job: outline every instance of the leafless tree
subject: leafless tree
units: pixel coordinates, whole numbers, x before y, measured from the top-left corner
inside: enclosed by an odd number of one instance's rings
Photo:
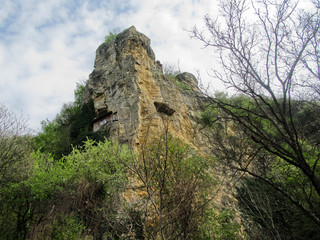
[[[168,119],[163,119],[165,130],[163,135],[158,138],[151,139],[139,149],[137,158],[135,158],[131,166],[127,165],[136,180],[135,192],[138,192],[139,197],[137,209],[140,209],[141,215],[143,220],[142,225],[145,235],[149,239],[192,239],[198,236],[200,223],[203,218],[203,212],[213,200],[214,196],[208,197],[203,197],[212,187],[215,181],[208,169],[211,163],[198,156],[195,151],[181,141],[175,139],[169,134],[168,125]]]
[[[15,175],[17,174],[17,169],[23,167],[23,164],[21,164],[21,159],[26,159],[30,151],[30,141],[29,137],[30,131],[27,125],[26,119],[21,115],[15,113],[4,105],[0,103],[0,186],[1,186],[8,181]]]
[[[289,0],[278,1],[274,0],[249,1],[245,0],[231,0],[229,1],[220,1],[220,8],[219,17],[213,19],[206,15],[205,19],[206,29],[202,31],[195,27],[192,32],[192,37],[196,38],[203,42],[206,47],[213,48],[217,57],[219,67],[213,70],[213,75],[231,89],[237,96],[229,99],[210,97],[212,109],[219,109],[222,113],[215,120],[233,122],[244,137],[240,139],[235,135],[229,137],[240,144],[244,138],[249,145],[245,148],[249,151],[242,154],[229,144],[220,147],[223,152],[222,157],[232,159],[234,169],[244,172],[267,183],[286,197],[316,223],[320,227],[320,212],[312,207],[315,203],[319,206],[320,200],[319,128],[320,105],[319,100],[319,80],[320,66],[319,61],[320,19],[319,1],[312,1],[313,7],[308,10],[301,9],[299,3]],[[280,179],[294,173],[304,180],[304,184],[308,184],[308,197],[301,199],[301,195],[294,194],[281,186],[274,178],[266,176],[261,169],[274,168],[282,166],[283,171],[278,172]],[[257,166],[265,167],[257,170]],[[314,202],[309,204],[311,198]]]

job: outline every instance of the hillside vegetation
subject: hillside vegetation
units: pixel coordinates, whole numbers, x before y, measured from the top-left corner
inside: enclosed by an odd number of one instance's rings
[[[277,1],[273,0],[251,1],[242,0],[220,1],[219,16],[216,20],[206,16],[204,20],[206,28],[200,30],[196,27],[190,32],[191,36],[199,40],[209,49],[213,49],[217,60],[213,73],[216,80],[220,80],[231,91],[211,93],[200,92],[197,85],[194,89],[178,79],[179,74],[171,69],[162,77],[162,65],[156,61],[147,37],[139,33],[132,27],[121,34],[110,34],[99,48],[97,64],[106,64],[105,51],[112,60],[111,64],[94,70],[87,85],[94,96],[84,101],[85,84],[77,84],[74,103],[65,104],[54,120],[42,122],[42,132],[33,137],[28,130],[26,120],[0,104],[0,239],[222,239],[226,240],[237,239],[320,239],[320,58],[319,54],[320,30],[320,1],[311,1],[313,8],[303,10],[298,3],[290,0]],[[114,122],[122,127],[122,136],[128,134],[123,129],[132,123],[142,123],[140,116],[144,114],[143,120],[157,119],[150,125],[144,124],[144,134],[156,129],[156,124],[163,124],[145,141],[135,141],[131,146],[128,138],[123,145],[111,140],[110,126],[113,122],[105,120],[105,125],[96,132],[92,132],[92,122],[97,119],[98,110],[119,116]],[[193,96],[202,110],[189,111],[185,103],[193,102],[186,96]],[[140,124],[131,124],[130,140],[136,140],[133,133],[141,131]],[[176,106],[169,86],[174,86],[180,101]],[[158,102],[161,84],[166,87],[164,102]],[[159,89],[156,95],[142,95],[143,90],[154,90],[156,85]],[[178,136],[184,130],[184,141],[170,134],[170,126]],[[196,142],[203,152],[197,152],[196,145],[190,146],[184,142]],[[118,96],[113,107],[109,109],[112,96]],[[141,99],[150,103],[150,108],[138,103]],[[220,189],[227,190],[228,196],[219,194]],[[135,119],[124,116],[130,110]],[[108,83],[106,89],[101,87],[101,82]],[[119,49],[125,49],[126,54],[119,54]],[[117,89],[123,96],[113,95]],[[125,79],[130,84],[123,89]],[[192,86],[199,82],[193,77]],[[120,79],[120,87],[113,83]],[[152,77],[157,77],[157,84],[153,81]],[[196,124],[201,127],[192,129]],[[199,146],[205,140],[205,146]],[[123,78],[128,73],[131,77]]]
[[[92,134],[90,130],[87,118],[77,118],[73,115],[81,116],[87,110],[77,97],[82,86],[78,85],[75,95],[75,102],[63,107],[56,119],[44,125],[43,131],[33,138],[25,132],[23,119],[2,105],[1,125],[11,127],[1,133],[1,185],[0,196],[1,202],[0,239],[84,239],[87,235],[97,239],[152,239],[156,237],[182,239],[302,239],[306,236],[310,239],[317,239],[319,235],[317,223],[272,186],[264,178],[251,178],[250,174],[260,174],[267,179],[272,179],[277,186],[300,200],[305,208],[318,214],[319,199],[303,174],[258,147],[253,139],[247,139],[241,127],[234,122],[223,120],[224,113],[209,105],[202,114],[203,125],[213,130],[211,139],[215,147],[215,156],[211,158],[203,158],[194,150],[179,140],[172,137],[167,133],[135,152],[131,149],[108,140],[108,130]],[[226,167],[238,171],[250,164],[250,156],[260,160],[251,167],[252,173],[243,176],[237,186],[238,210],[226,207],[223,209],[215,205],[213,193],[219,184],[212,171],[218,162],[224,162]],[[311,110],[307,103],[297,101],[295,105],[294,118],[308,138],[316,140],[317,125],[310,126],[310,121],[316,121],[317,112]],[[215,98],[240,105],[254,105],[249,98],[242,96],[232,97],[219,93]],[[307,154],[318,156],[312,149],[313,141],[309,140],[310,147],[305,149]],[[265,125],[270,133],[276,136],[271,127],[258,118],[261,128]],[[246,230],[240,232],[240,222],[235,213],[241,212],[241,224]],[[83,127],[74,135],[72,129],[75,124]],[[314,164],[318,164],[316,159],[309,158]],[[61,152],[61,146],[68,150]],[[242,114],[240,107],[237,114]],[[69,121],[62,121],[62,116]],[[233,130],[229,131],[231,125]]]
[[[239,225],[235,218],[235,210],[226,208],[222,210],[214,204],[212,191],[218,183],[213,174],[214,159],[200,157],[195,150],[167,133],[137,151],[108,140],[108,130],[103,130],[94,134],[90,131],[86,105],[79,101],[82,86],[78,85],[75,95],[75,102],[68,105],[64,105],[60,113],[54,120],[43,125],[43,131],[36,136],[26,135],[11,122],[25,124],[22,119],[4,106],[0,110],[11,114],[1,115],[1,124],[8,125],[17,132],[1,132],[1,142],[12,145],[8,148],[1,147],[2,159],[8,163],[1,168],[0,213],[0,239],[83,239],[89,236],[95,239],[153,239],[159,237],[163,239],[239,239]],[[79,126],[75,132],[75,126]]]

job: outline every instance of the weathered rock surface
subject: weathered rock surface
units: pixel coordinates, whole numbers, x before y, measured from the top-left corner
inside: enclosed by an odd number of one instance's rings
[[[160,62],[155,60],[155,55],[150,46],[150,40],[144,35],[136,31],[135,27],[131,27],[121,33],[114,39],[106,43],[101,44],[96,52],[96,57],[93,71],[90,75],[89,79],[85,92],[85,100],[88,101],[92,100],[97,114],[97,120],[97,124],[108,124],[111,128],[111,134],[113,138],[121,143],[130,143],[133,147],[143,144],[153,137],[162,135],[165,131],[166,125],[171,135],[180,138],[186,142],[201,151],[205,148],[204,139],[202,135],[197,129],[197,124],[205,99],[199,91],[197,79],[191,73],[184,73],[180,74],[176,77],[179,84],[164,75]],[[103,115],[108,115],[103,122],[98,123],[98,121],[104,117]],[[182,84],[187,87],[181,87]]]
[[[199,92],[197,79],[191,73],[181,73],[173,79],[164,75],[161,63],[155,59],[155,55],[150,46],[150,40],[144,35],[136,31],[135,27],[130,27],[109,42],[102,44],[97,48],[94,69],[90,76],[85,89],[85,102],[93,101],[97,116],[93,127],[95,131],[103,125],[110,127],[111,138],[121,143],[129,144],[135,149],[151,140],[164,134],[167,128],[170,134],[181,139],[186,143],[194,147],[202,155],[206,156],[211,155],[210,151],[211,147],[207,137],[208,133],[199,122],[201,113],[207,102],[205,97]],[[219,189],[213,190],[215,197],[215,202],[223,205],[234,204],[232,193],[234,189],[229,183],[229,175],[218,163],[213,171],[215,175],[220,182]],[[129,201],[133,199],[138,199],[136,191],[126,191],[125,198]],[[131,180],[133,185],[140,183],[135,180]]]

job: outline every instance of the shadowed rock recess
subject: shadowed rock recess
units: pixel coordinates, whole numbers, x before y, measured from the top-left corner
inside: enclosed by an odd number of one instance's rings
[[[170,134],[181,139],[201,152],[205,152],[204,138],[197,128],[201,110],[206,101],[199,91],[197,79],[191,73],[182,73],[176,76],[175,80],[164,75],[161,63],[155,59],[155,55],[150,46],[150,40],[144,34],[140,33],[132,26],[121,33],[107,43],[101,44],[96,52],[96,57],[93,71],[90,75],[85,91],[85,102],[93,101],[96,114],[96,118],[93,124],[94,132],[107,125],[110,129],[111,138],[121,143],[127,143],[135,147],[143,145],[151,138],[164,134],[167,126]]]

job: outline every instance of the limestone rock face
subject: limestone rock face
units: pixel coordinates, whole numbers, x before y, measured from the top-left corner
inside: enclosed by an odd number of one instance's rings
[[[99,129],[102,124],[109,124],[112,138],[122,143],[128,143],[135,147],[148,141],[148,139],[162,135],[167,127],[169,131],[173,136],[178,137],[201,151],[204,139],[197,129],[197,121],[199,120],[201,108],[205,104],[205,99],[199,91],[197,79],[191,73],[183,73],[178,75],[175,80],[167,77],[163,74],[162,66],[159,61],[156,61],[154,53],[150,46],[150,40],[143,34],[138,32],[133,26],[121,33],[114,39],[100,45],[96,52],[96,57],[93,71],[90,75],[88,83],[85,90],[85,100],[88,101],[92,100],[97,114],[96,122],[94,123],[95,129]]]

